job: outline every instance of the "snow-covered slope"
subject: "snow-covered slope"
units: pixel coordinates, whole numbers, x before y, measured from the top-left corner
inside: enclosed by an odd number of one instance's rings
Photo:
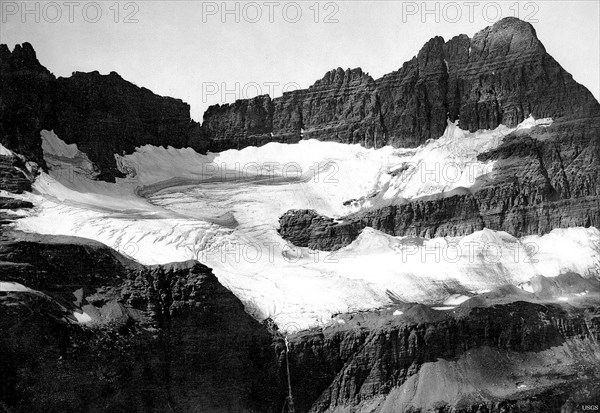
[[[558,230],[541,237],[533,236],[517,239],[506,233],[484,230],[465,237],[431,239],[393,237],[368,228],[350,245],[334,253],[297,248],[286,243],[277,232],[279,217],[289,209],[309,208],[337,218],[364,206],[446,192],[460,187],[469,188],[493,169],[493,164],[478,163],[477,154],[499,145],[503,136],[513,130],[502,126],[493,131],[467,132],[450,123],[443,137],[415,149],[366,149],[360,146],[310,140],[291,145],[275,143],[203,156],[191,150],[145,146],[130,155],[116,157],[121,169],[130,175],[114,184],[91,180],[94,172],[86,157],[73,145],[66,145],[50,132],[43,132],[44,148],[53,171],[41,175],[34,184],[35,194],[23,195],[37,206],[14,224],[20,230],[50,234],[74,235],[98,240],[147,265],[195,258],[212,267],[219,280],[237,295],[257,318],[271,317],[282,326],[292,329],[330,322],[331,314],[384,306],[396,300],[453,306],[470,295],[508,283],[520,286],[539,274],[549,277],[572,271],[585,276],[597,276],[600,265],[600,232],[596,229],[573,228]],[[426,174],[424,179],[420,171],[436,170],[448,165],[457,173]],[[526,128],[551,122],[529,119],[518,127]],[[366,198],[376,192],[384,195]]]
[[[494,162],[482,162],[477,159],[478,154],[496,148],[502,141],[503,137],[516,130],[529,129],[535,126],[545,127],[552,124],[552,119],[545,119],[535,120],[531,116],[515,128],[511,128],[501,125],[493,131],[482,130],[472,133],[459,129],[458,120],[454,123],[448,122],[444,135],[438,139],[430,141],[425,145],[416,149],[399,150],[395,153],[396,161],[388,174],[381,175],[378,189],[382,194],[383,200],[389,200],[397,202],[403,199],[413,199],[418,197],[445,193],[458,188],[470,188],[475,186],[477,179],[493,172]],[[369,204],[375,202],[370,199]]]

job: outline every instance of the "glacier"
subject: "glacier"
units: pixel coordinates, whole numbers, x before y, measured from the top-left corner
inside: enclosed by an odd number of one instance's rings
[[[34,203],[34,209],[16,211],[21,217],[12,224],[16,230],[46,234],[80,236],[98,241],[143,264],[158,264],[195,259],[211,267],[221,283],[242,300],[248,312],[258,319],[272,318],[283,330],[291,331],[335,322],[334,314],[386,307],[399,302],[418,302],[448,310],[472,296],[508,284],[522,287],[524,294],[533,294],[530,280],[538,276],[552,277],[571,272],[587,277],[598,277],[600,265],[600,232],[595,228],[556,229],[546,235],[517,238],[507,233],[485,229],[463,237],[424,238],[391,236],[367,227],[353,243],[335,252],[317,251],[296,247],[283,240],[277,232],[279,217],[291,209],[312,209],[337,219],[361,209],[460,190],[474,190],[481,181],[494,172],[494,162],[479,162],[476,155],[499,146],[504,136],[516,130],[548,126],[553,120],[529,118],[513,129],[501,125],[494,130],[466,131],[450,121],[443,136],[412,149],[385,147],[376,150],[342,143],[303,140],[296,144],[275,143],[203,155],[192,150],[147,146],[140,147],[132,154],[114,156],[125,177],[111,183],[97,181],[95,167],[76,145],[68,145],[51,131],[42,131],[43,149],[50,172],[40,174],[33,185],[33,192],[16,196]]]

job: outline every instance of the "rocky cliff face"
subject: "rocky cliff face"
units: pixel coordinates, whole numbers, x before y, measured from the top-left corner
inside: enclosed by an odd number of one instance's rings
[[[494,229],[502,229],[518,235],[536,233],[545,233],[556,227],[581,226],[600,226],[600,205],[597,200],[600,189],[600,160],[598,156],[600,147],[600,113],[592,117],[574,120],[562,120],[548,128],[537,128],[526,134],[514,134],[506,138],[503,144],[495,150],[481,155],[481,159],[497,159],[497,166],[494,171],[495,179],[484,186],[474,195],[487,227]]]
[[[218,282],[210,269],[196,262],[176,263],[163,266],[145,267],[131,262],[105,246],[81,239],[19,235],[5,238],[0,246],[0,278],[4,282],[17,282],[32,289],[28,291],[0,292],[0,352],[1,358],[0,411],[157,411],[209,411],[214,412],[277,411],[283,403],[283,391],[280,387],[277,343],[265,327],[249,316],[238,299]],[[75,313],[90,318],[89,322],[78,322]]]
[[[308,139],[331,140],[339,142],[370,144],[365,139],[378,133],[383,144],[383,134],[379,120],[379,105],[375,91],[376,86],[374,80],[360,69],[346,70],[339,68],[329,72],[321,79],[307,89],[285,93],[281,98],[272,99],[266,95],[247,100],[239,100],[232,104],[211,106],[204,115],[203,129],[209,141],[208,145],[213,150],[220,150],[232,148],[240,149],[246,146],[253,146],[271,142],[294,143],[303,138]]]
[[[273,124],[274,134],[279,135],[291,134],[308,139],[328,140],[346,143],[359,143],[368,144],[367,137],[373,137],[378,133],[383,142],[383,136],[379,116],[379,103],[375,94],[376,84],[374,80],[360,69],[344,70],[339,68],[329,72],[321,79],[307,89],[290,92],[275,100],[275,112],[273,118]]]
[[[94,162],[100,173],[98,178],[109,181],[122,174],[116,168],[114,154],[131,153],[135,148],[146,144],[185,147],[189,146],[199,151],[205,151],[199,125],[190,120],[189,105],[177,99],[158,96],[147,89],[137,87],[113,72],[108,75],[101,75],[97,72],[85,73],[76,72],[69,78],[56,78],[39,63],[32,45],[26,43],[16,46],[12,52],[4,45],[0,45],[0,144],[45,168],[40,137],[41,129],[54,130],[69,144],[75,143]],[[2,164],[0,171],[11,171]],[[1,189],[11,189],[8,184]]]
[[[28,171],[27,162],[21,158],[12,154],[8,155],[0,155],[0,188],[9,192],[19,194],[31,190],[31,183],[34,178],[33,171]]]
[[[113,154],[132,153],[136,147],[148,144],[157,146],[192,147],[199,151],[206,150],[201,146],[199,125],[190,120],[190,106],[180,100],[156,95],[147,89],[138,87],[126,81],[114,72],[104,76],[97,72],[87,73],[75,72],[70,78],[58,78],[56,85],[56,93],[52,102],[51,128],[67,143],[76,143],[81,151],[87,154],[100,170],[99,179],[113,179],[118,174]]]
[[[346,70],[338,69],[330,72],[308,89],[291,92],[272,100],[262,97],[229,105],[212,107],[205,115],[204,122],[213,125],[238,119],[231,147],[244,146],[243,141],[252,144],[251,137],[260,134],[273,134],[276,141],[287,137],[303,137],[380,147],[388,144],[398,147],[415,146],[443,134],[448,117],[452,122],[460,118],[460,126],[471,131],[496,128],[500,124],[514,126],[531,114],[536,118],[586,117],[598,115],[598,104],[589,91],[577,83],[545,50],[531,25],[515,18],[506,18],[476,34],[472,39],[463,34],[446,42],[440,36],[430,40],[411,61],[407,62],[397,71],[375,80],[360,69]],[[228,140],[231,129],[210,127],[207,131],[207,138],[218,141]],[[264,111],[253,111],[253,122],[244,125],[247,107],[264,107]]]
[[[512,304],[481,308],[462,308],[451,314],[444,314],[419,305],[406,307],[400,316],[392,316],[392,310],[339,316],[345,323],[334,327],[302,333],[294,337],[290,353],[296,407],[301,411],[410,412],[439,411],[468,412],[559,411],[577,392],[568,381],[569,374],[580,374],[580,385],[591,391],[598,381],[598,362],[594,355],[600,325],[596,314],[582,312],[570,313],[557,307],[518,302]],[[407,387],[416,386],[415,379],[424,379],[429,369],[455,362],[463,367],[462,377],[445,383],[441,395],[436,394],[436,382],[443,381],[442,369],[429,383],[418,382],[424,392],[432,397],[418,401],[401,396]],[[577,362],[563,360],[555,366],[545,371],[531,359],[562,346],[581,352],[580,356],[589,363],[585,370],[578,370]],[[496,386],[510,386],[515,402],[498,403],[487,391]],[[537,384],[545,383],[547,394],[541,398],[533,393],[517,395],[520,383],[528,383],[521,388],[532,387],[537,373]],[[529,375],[513,365],[516,358],[527,364]],[[462,392],[457,399],[452,398],[453,387],[459,387]],[[470,366],[463,364],[464,357],[470,358]],[[508,372],[503,370],[511,364],[506,357],[513,360]],[[438,402],[434,409],[428,401]],[[588,400],[595,400],[588,392]]]
[[[51,93],[51,84],[54,77],[39,62],[31,45],[26,44],[16,46],[12,53],[5,45],[0,45],[0,145],[11,149],[42,166],[45,166],[39,135],[40,126],[46,113],[49,109],[46,96]],[[18,193],[31,189],[31,183],[27,176],[25,161],[10,153],[0,151],[0,189]]]
[[[212,151],[220,151],[233,148],[240,149],[246,146],[258,146],[273,141],[279,141],[271,135],[274,109],[273,102],[267,94],[247,100],[239,100],[232,104],[211,106],[204,115],[203,130],[211,139],[209,146]],[[282,142],[294,143],[294,141],[278,140]]]

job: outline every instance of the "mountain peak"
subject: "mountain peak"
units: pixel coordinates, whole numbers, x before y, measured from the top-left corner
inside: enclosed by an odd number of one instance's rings
[[[316,81],[310,88],[312,89],[324,86],[335,85],[339,86],[346,85],[356,85],[373,82],[371,76],[364,72],[360,67],[352,69],[348,68],[344,70],[340,66],[336,69],[331,70],[324,74],[322,79]]]
[[[539,40],[536,32],[533,26],[529,23],[514,17],[507,17],[486,28],[475,34],[472,40],[471,45],[475,56],[487,58],[502,57],[513,54],[545,53],[545,48]]]
[[[502,19],[498,21],[491,26],[491,30],[495,31],[502,30],[512,30],[522,32],[529,32],[533,34],[537,39],[537,36],[534,27],[530,23],[520,19],[516,17],[509,16]]]
[[[49,73],[49,71],[38,61],[35,50],[31,44],[25,41],[23,44],[16,44],[11,54],[7,45],[3,44],[0,45],[0,68],[12,70],[30,70],[40,72]]]

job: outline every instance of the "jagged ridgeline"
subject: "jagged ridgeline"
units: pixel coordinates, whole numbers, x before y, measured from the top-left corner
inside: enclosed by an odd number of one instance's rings
[[[408,61],[398,70],[375,80],[360,69],[332,70],[308,89],[289,92],[274,100],[264,96],[209,108],[204,117],[203,130],[212,147],[223,149],[260,144],[270,141],[291,142],[304,138],[363,144],[368,147],[390,145],[397,147],[412,147],[442,136],[446,127],[446,121],[460,119],[460,127],[472,131],[495,128],[499,125],[514,126],[530,115],[536,118],[586,118],[598,115],[598,103],[587,89],[578,83],[547,53],[531,25],[515,18],[507,18],[479,32],[471,39],[463,34],[446,42],[440,37],[432,38],[412,60]]]
[[[114,154],[131,153],[138,146],[149,144],[181,147],[190,146],[198,150],[203,150],[199,132],[199,125],[190,120],[189,105],[180,100],[156,95],[147,89],[139,87],[123,79],[115,71],[105,76],[97,72],[85,73],[76,72],[69,78],[55,78],[37,59],[33,47],[27,43],[16,46],[12,53],[5,45],[0,45],[0,129],[0,142],[6,147],[44,166],[40,136],[41,129],[54,130],[62,135],[68,143],[76,143],[81,150],[88,155],[100,171],[99,179],[114,181],[115,176],[122,176],[116,167]]]
[[[492,129],[501,124],[513,127],[527,117],[577,120],[585,119],[589,129],[600,114],[598,103],[587,89],[576,82],[545,50],[531,25],[515,18],[506,18],[476,34],[472,39],[463,34],[446,42],[440,36],[430,40],[415,57],[398,70],[375,80],[360,69],[332,70],[308,89],[287,92],[281,97],[273,99],[266,95],[229,104],[212,106],[205,112],[202,126],[190,119],[189,105],[180,100],[156,95],[125,80],[113,72],[108,75],[75,72],[71,77],[57,79],[38,61],[31,44],[16,45],[12,53],[5,45],[0,45],[0,79],[2,102],[0,109],[1,142],[7,147],[44,165],[39,134],[41,129],[53,129],[68,144],[75,143],[101,171],[100,179],[112,180],[119,175],[113,154],[130,153],[138,146],[146,144],[193,148],[200,152],[240,148],[272,142],[295,142],[303,138],[362,144],[368,147],[390,145],[398,147],[415,146],[443,134],[447,120],[460,119],[461,128],[471,130]]]

